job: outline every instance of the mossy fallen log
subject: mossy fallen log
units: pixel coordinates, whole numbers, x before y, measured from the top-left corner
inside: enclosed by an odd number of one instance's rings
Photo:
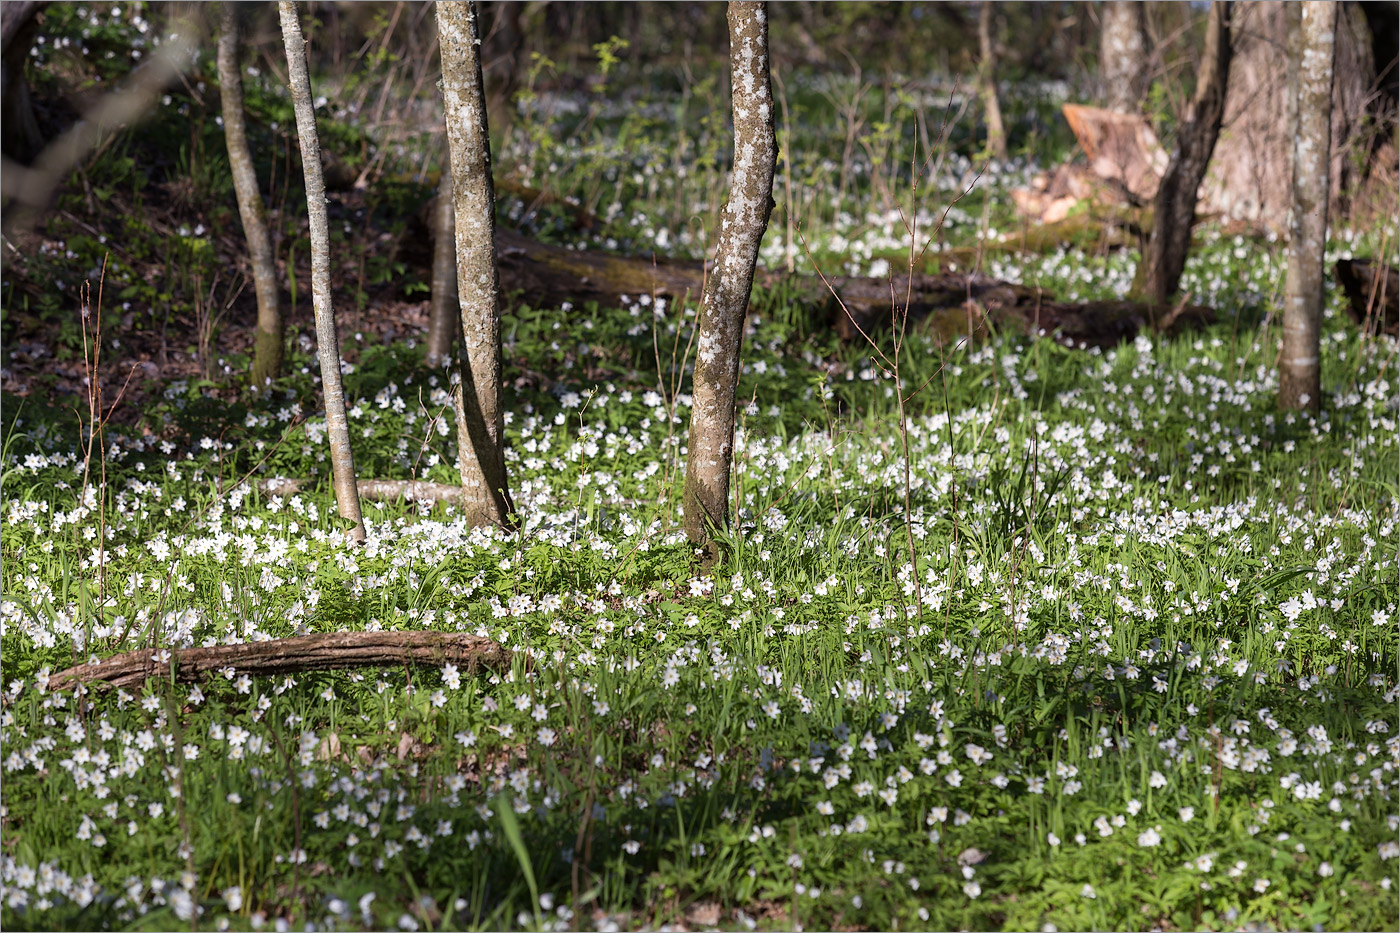
[[[924,322],[942,337],[975,336],[997,331],[1051,335],[1070,345],[1110,347],[1150,328],[1169,334],[1213,321],[1213,312],[1207,307],[1156,305],[1125,301],[1060,302],[1042,290],[957,272],[885,278],[835,276],[824,282],[820,277],[761,270],[757,280],[764,285],[795,284],[798,299],[824,308],[835,330],[848,340],[889,323],[892,307],[907,304],[911,323]],[[675,299],[699,296],[706,271],[702,263],[614,255],[541,243],[514,232],[498,229],[497,244],[503,290],[539,308],[595,300],[604,305],[645,295]]]

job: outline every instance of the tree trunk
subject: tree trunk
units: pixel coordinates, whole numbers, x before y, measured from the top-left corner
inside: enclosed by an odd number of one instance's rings
[[[338,337],[330,284],[330,240],[324,181],[322,175],[319,143],[308,72],[306,52],[296,4],[293,0],[280,0],[279,8],[307,197],[312,271],[311,278],[313,301],[334,488],[340,516],[353,524],[348,536],[357,543],[365,541],[366,533],[360,507],[341,376]]]
[[[256,392],[263,395],[271,381],[281,375],[285,337],[284,326],[280,308],[275,260],[267,223],[267,217],[246,134],[241,76],[239,62],[240,31],[234,3],[226,1],[222,9],[221,33],[218,45],[217,59],[226,145],[242,224],[248,246],[258,308],[250,382]]]
[[[491,525],[510,526],[513,514],[504,459],[503,416],[501,405],[501,351],[499,282],[494,240],[495,212],[487,113],[479,54],[480,36],[475,2],[438,0],[437,11],[447,132],[451,169],[462,346],[459,352],[461,401],[458,405],[458,440],[465,512],[472,526]]]
[[[1177,291],[1189,249],[1192,229],[1195,221],[1198,191],[1205,176],[1222,124],[1231,57],[1231,3],[1226,0],[1214,0],[1210,8],[1205,45],[1190,116],[1179,129],[1176,146],[1158,190],[1155,201],[1153,226],[1140,263],[1135,288],[1152,301],[1164,303],[1172,299]]]
[[[490,25],[482,41],[481,54],[490,125],[495,127],[498,137],[508,127],[513,115],[513,99],[520,83],[520,76],[529,64],[525,51],[525,32],[521,25],[525,4],[519,0],[498,0],[485,5],[484,14]]]
[[[730,479],[735,423],[735,403],[743,330],[759,249],[773,204],[772,190],[776,166],[776,141],[769,67],[767,6],[762,2],[730,2],[728,6],[732,101],[735,140],[731,191],[721,214],[714,265],[705,282],[701,301],[683,506],[688,538],[702,549],[705,562],[711,563],[719,557],[713,530],[728,527]]]
[[[43,138],[33,108],[25,73],[34,34],[38,29],[37,14],[48,5],[46,0],[19,0],[5,3],[0,8],[0,122],[6,129],[3,135],[3,153],[26,163],[43,148]]]
[[[1128,113],[1138,113],[1147,90],[1149,74],[1144,3],[1139,0],[1108,0],[1101,8],[1100,70],[1105,92],[1105,109]]]
[[[1282,408],[1316,410],[1320,403],[1320,326],[1324,301],[1323,276],[1328,212],[1331,103],[1338,4],[1329,0],[1303,2],[1301,13],[1292,178],[1293,205],[1284,301],[1282,354],[1280,358],[1279,403]]]
[[[987,137],[987,145],[993,156],[1004,162],[1007,157],[1007,146],[998,93],[996,77],[997,61],[992,32],[993,4],[983,0],[979,5],[979,20],[978,31],[980,51],[979,72],[979,90],[982,98]]]
[[[1290,231],[1295,114],[1294,83],[1297,55],[1290,44],[1297,35],[1298,3],[1244,1],[1235,4],[1233,50],[1222,133],[1203,196],[1201,209],[1282,236]],[[1346,2],[1338,4],[1330,124],[1331,151],[1329,216],[1358,228],[1379,222],[1392,224],[1396,208],[1396,150],[1379,144],[1396,141],[1396,89],[1386,76],[1393,75],[1395,24],[1378,21],[1379,32],[1367,23],[1373,11],[1395,10],[1396,5]]]
[[[430,310],[426,352],[427,364],[430,368],[437,368],[450,356],[455,335],[460,326],[457,286],[454,210],[452,194],[452,177],[450,165],[444,164],[437,197],[433,209],[432,227],[434,251],[433,256]]]

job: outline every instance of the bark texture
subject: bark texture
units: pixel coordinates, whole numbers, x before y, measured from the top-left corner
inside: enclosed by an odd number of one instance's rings
[[[1280,358],[1279,403],[1282,408],[1316,410],[1320,403],[1320,326],[1324,300],[1323,277],[1329,194],[1330,120],[1338,4],[1329,0],[1302,2],[1296,74],[1296,122],[1292,164],[1292,213],[1284,301],[1282,350]]]
[[[1105,109],[1127,113],[1138,113],[1146,93],[1150,74],[1146,30],[1145,4],[1139,0],[1110,0],[1101,6],[1100,69],[1105,91]]]
[[[470,524],[509,526],[514,509],[509,495],[504,456],[499,282],[495,248],[495,208],[487,114],[479,52],[480,38],[476,3],[441,0],[436,5],[442,64],[442,79],[452,180],[458,290],[462,343],[459,354],[461,398],[457,401],[459,457],[465,510]]]
[[[176,682],[192,683],[229,668],[261,677],[321,670],[400,666],[410,664],[440,666],[451,663],[472,672],[483,667],[500,672],[509,671],[513,653],[490,639],[465,634],[428,631],[350,632],[326,633],[230,645],[183,649],[146,649],[119,654],[99,662],[74,666],[50,677],[48,687],[57,691],[81,684],[98,683],[110,688],[137,688],[149,678],[173,678]]]
[[[324,181],[322,175],[319,143],[307,66],[306,52],[296,4],[290,0],[280,0],[279,9],[287,60],[307,197],[312,271],[311,283],[334,488],[340,516],[354,524],[348,535],[353,541],[362,542],[366,536],[357,487],[341,374],[338,337],[330,284],[330,240]]]
[[[1292,165],[1296,102],[1292,91],[1298,55],[1290,43],[1298,37],[1297,18],[1299,4],[1242,0],[1235,7],[1234,52],[1229,77],[1224,126],[1203,198],[1202,209],[1280,235],[1287,234],[1292,200]],[[1362,223],[1373,216],[1382,221],[1393,218],[1396,209],[1395,92],[1383,74],[1393,75],[1392,55],[1368,23],[1368,10],[1393,4],[1366,4],[1338,3],[1330,126],[1330,216]],[[1392,44],[1396,33],[1393,22],[1388,25]]]
[[[437,368],[451,355],[453,341],[460,326],[457,281],[454,211],[452,196],[452,179],[450,167],[444,166],[432,217],[433,255],[431,294],[426,354],[428,367]]]
[[[730,41],[731,87],[735,141],[731,190],[721,213],[714,264],[705,282],[701,302],[683,506],[688,538],[702,548],[706,563],[719,557],[713,531],[728,526],[730,481],[735,421],[735,403],[743,330],[760,246],[772,207],[772,190],[776,167],[776,142],[769,65],[767,4],[760,2],[729,2],[727,15]]]
[[[1140,263],[1137,290],[1151,301],[1166,303],[1176,294],[1189,249],[1192,229],[1195,222],[1198,191],[1205,176],[1221,129],[1231,58],[1231,3],[1215,0],[1210,7],[1205,46],[1189,117],[1179,129],[1176,146],[1158,189],[1155,201],[1153,226]]]
[[[978,29],[980,57],[978,78],[987,136],[987,146],[995,158],[1004,161],[1007,157],[1007,143],[1000,105],[996,77],[997,59],[993,33],[994,4],[983,0],[979,5],[979,22]]]
[[[222,6],[221,31],[217,52],[217,62],[226,145],[242,224],[248,246],[258,308],[255,335],[255,348],[250,377],[251,386],[258,392],[265,392],[269,382],[281,375],[285,340],[274,254],[267,222],[267,214],[258,182],[246,133],[239,53],[241,35],[235,5],[227,0]]]

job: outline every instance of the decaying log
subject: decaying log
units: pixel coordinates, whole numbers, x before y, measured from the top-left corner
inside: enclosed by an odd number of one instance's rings
[[[634,299],[642,295],[655,295],[678,299],[687,294],[698,302],[704,275],[702,263],[661,258],[655,259],[622,256],[587,250],[572,250],[553,244],[543,243],[499,226],[495,233],[502,291],[507,294],[517,293],[525,302],[537,307],[557,306],[566,300],[578,305],[589,300],[615,304],[624,295]]]
[[[1215,313],[1208,307],[1182,303],[1174,306],[1123,301],[1064,302],[1055,300],[1039,289],[981,277],[949,275],[915,277],[911,291],[910,319],[921,321],[925,330],[950,343],[960,337],[979,339],[994,333],[1017,333],[1033,336],[1049,336],[1068,346],[1108,348],[1133,339],[1140,331],[1153,330],[1169,336],[1213,322]],[[890,285],[876,280],[849,279],[835,287],[850,314],[837,321],[838,332],[847,340],[855,336],[857,325],[868,333],[890,320]],[[903,300],[903,282],[896,280],[896,297]]]
[[[937,333],[949,339],[968,334],[985,336],[988,330],[1035,334],[1057,334],[1064,343],[1105,348],[1133,338],[1143,328],[1153,327],[1168,334],[1213,321],[1213,313],[1208,307],[1157,305],[1120,301],[1079,303],[1056,301],[1041,290],[959,273],[915,276],[909,290],[910,324],[927,319]],[[540,243],[513,232],[497,228],[497,243],[503,291],[519,293],[524,301],[538,308],[594,300],[604,304],[648,294],[677,300],[687,294],[698,297],[705,270],[701,263],[619,256]],[[905,302],[906,278],[831,277],[830,281],[841,301],[836,301],[819,277],[760,271],[757,279],[767,285],[795,281],[799,299],[825,309],[837,331],[846,339],[857,337],[856,325],[868,331],[889,321],[892,301]]]
[[[461,485],[409,480],[358,480],[359,495],[363,499],[389,502],[405,499],[413,501],[448,502],[460,502],[462,497]],[[261,492],[267,496],[289,497],[303,491],[304,485],[302,480],[280,477],[263,479],[258,485]]]
[[[1348,299],[1347,310],[1353,321],[1367,333],[1384,333],[1395,337],[1400,330],[1400,270],[1388,264],[1382,264],[1370,259],[1346,259],[1335,262],[1337,279]]]
[[[396,666],[410,664],[440,667],[451,662],[467,672],[485,668],[500,672],[509,670],[514,654],[491,639],[465,634],[430,631],[356,632],[326,633],[230,645],[182,649],[146,649],[119,654],[100,662],[74,666],[49,678],[49,689],[63,689],[82,683],[110,688],[138,686],[148,679],[173,677],[177,682],[191,683],[228,668],[252,675],[267,676],[324,670]]]

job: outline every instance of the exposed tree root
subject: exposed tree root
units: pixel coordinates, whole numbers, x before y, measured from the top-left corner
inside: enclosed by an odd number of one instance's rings
[[[514,654],[491,639],[465,634],[430,631],[356,632],[326,633],[230,645],[182,649],[146,649],[119,654],[100,662],[75,666],[50,677],[49,689],[65,689],[81,683],[109,688],[138,686],[149,678],[173,677],[177,682],[190,683],[228,668],[258,676],[300,673],[308,671],[370,667],[390,667],[406,664],[441,666],[450,663],[472,672],[482,667],[497,671],[508,671]]]

